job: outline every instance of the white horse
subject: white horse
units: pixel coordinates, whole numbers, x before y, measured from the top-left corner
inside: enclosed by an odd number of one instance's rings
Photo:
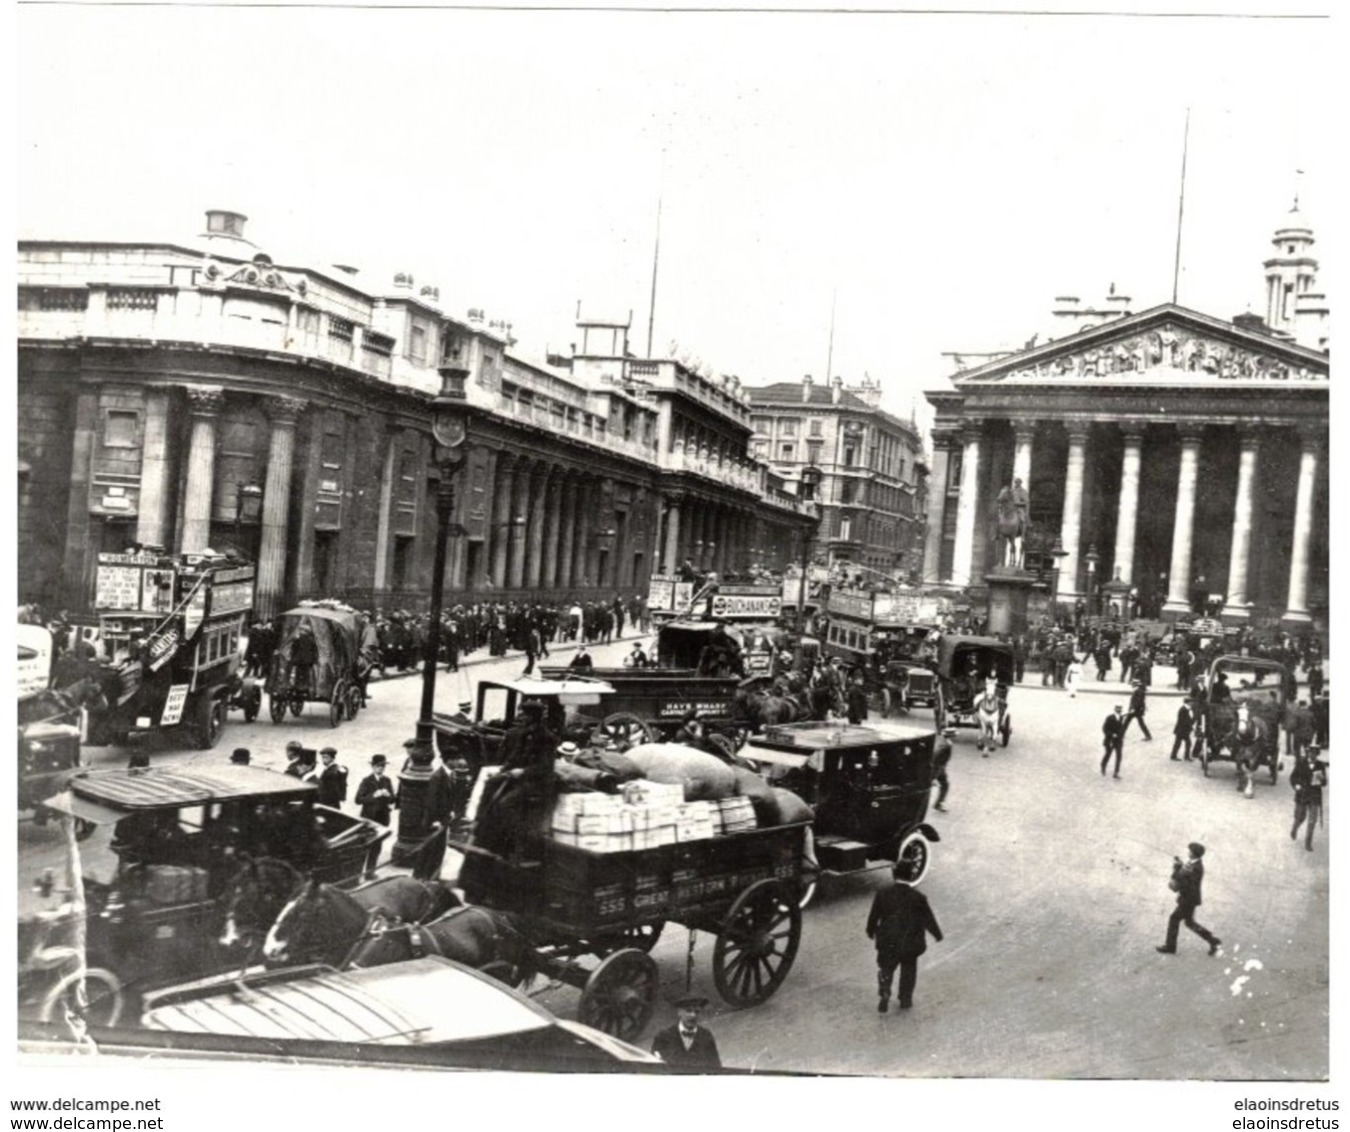
[[[1001,705],[997,693],[997,681],[991,678],[986,680],[984,694],[975,702],[975,717],[980,729],[978,747],[988,758],[988,752],[995,749]]]

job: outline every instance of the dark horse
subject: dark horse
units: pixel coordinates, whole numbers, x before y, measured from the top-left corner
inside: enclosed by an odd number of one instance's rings
[[[241,867],[227,883],[221,899],[224,910],[224,928],[220,943],[225,946],[247,946],[251,952],[262,944],[267,931],[293,898],[298,897],[309,882],[304,875],[288,862],[272,857],[253,858],[243,854]],[[342,893],[367,912],[380,910],[400,919],[418,923],[434,920],[460,903],[452,888],[441,881],[423,881],[405,876],[389,876]]]
[[[735,718],[749,723],[752,731],[757,731],[770,726],[801,721],[812,718],[811,708],[802,696],[790,694],[782,695],[769,686],[767,677],[751,677],[741,682],[735,696]]]
[[[514,927],[507,915],[476,906],[461,905],[431,923],[419,925],[390,920],[377,912],[347,957],[347,967],[356,968],[377,966],[432,954],[443,956],[479,970],[513,986],[532,981],[535,973],[534,950]]]
[[[495,964],[522,965],[527,947],[503,915],[484,909],[457,906],[425,924],[415,924],[385,908],[367,905],[356,899],[356,893],[309,881],[295,894],[278,915],[263,944],[263,960],[270,966],[316,963],[342,968],[355,964],[359,956],[365,967],[416,955],[415,944],[421,944],[423,953],[442,954],[480,969]],[[401,931],[406,935],[406,944],[399,939]]]

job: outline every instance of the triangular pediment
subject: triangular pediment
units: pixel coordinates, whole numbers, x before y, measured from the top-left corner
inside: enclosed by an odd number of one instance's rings
[[[1064,338],[1020,350],[983,365],[953,374],[950,381],[958,388],[987,384],[1078,385],[1085,383],[1111,382],[1132,384],[1201,385],[1256,382],[1323,383],[1329,380],[1329,358],[1325,354],[1172,304],[1166,304],[1135,315],[1126,316]]]

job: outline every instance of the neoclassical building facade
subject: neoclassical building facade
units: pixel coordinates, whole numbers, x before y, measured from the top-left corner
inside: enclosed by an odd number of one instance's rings
[[[1296,628],[1325,620],[1329,599],[1329,334],[1325,296],[1316,291],[1312,233],[1297,208],[1275,229],[1275,255],[1266,261],[1266,317],[1247,314],[1228,322],[1170,303],[1135,312],[1120,295],[1086,311],[1072,298],[1057,300],[1057,336],[956,372],[948,389],[926,394],[936,413],[925,581],[981,594],[999,553],[994,509],[1000,489],[1019,477],[1029,492],[1027,564],[1047,581],[1045,600],[1101,602],[1102,586],[1117,580],[1135,590],[1145,615],[1181,619],[1209,603],[1229,622]]]
[[[439,467],[433,450],[429,409],[445,365],[466,370],[472,421],[465,465],[459,474],[446,579],[449,600],[601,596],[644,591],[652,571],[691,558],[701,569],[740,570],[756,545],[783,546],[781,567],[814,517],[764,464],[749,458],[749,399],[730,378],[709,379],[668,360],[633,360],[617,324],[583,323],[581,350],[550,365],[517,356],[509,328],[476,312],[453,318],[441,308],[438,289],[399,274],[390,285],[372,284],[348,267],[282,267],[244,237],[244,216],[213,210],[201,236],[167,244],[22,240],[18,263],[19,599],[79,610],[89,605],[96,554],[142,543],[181,552],[233,546],[258,563],[257,609],[268,616],[300,598],[330,596],[372,606],[415,607],[431,589]]]

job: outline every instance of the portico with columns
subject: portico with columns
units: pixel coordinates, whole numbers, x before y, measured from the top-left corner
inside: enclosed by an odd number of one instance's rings
[[[996,559],[994,505],[999,489],[1019,476],[1030,494],[1027,566],[1041,575],[1045,610],[1071,611],[1079,600],[1100,610],[1100,585],[1116,577],[1133,588],[1145,617],[1189,618],[1218,603],[1224,621],[1295,627],[1324,619],[1328,601],[1328,482],[1325,453],[1329,419],[1329,355],[1267,332],[1167,304],[1005,356],[952,376],[952,389],[927,394],[937,413],[925,583],[970,591],[978,610],[986,572]],[[1091,549],[1097,570],[1087,569]]]

